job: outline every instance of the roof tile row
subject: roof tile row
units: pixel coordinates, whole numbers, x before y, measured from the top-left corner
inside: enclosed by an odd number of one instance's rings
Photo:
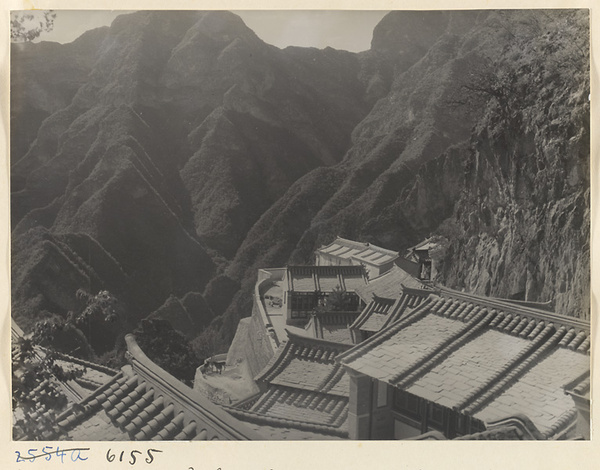
[[[589,330],[584,323],[527,307],[510,305],[496,300],[482,301],[476,296],[442,290],[427,297],[420,306],[368,340],[338,357],[339,362],[354,370],[389,383],[420,397],[483,420],[494,420],[515,412],[529,413],[538,427],[548,435],[564,429],[566,421],[573,417],[573,401],[561,391],[565,383],[589,369]]]

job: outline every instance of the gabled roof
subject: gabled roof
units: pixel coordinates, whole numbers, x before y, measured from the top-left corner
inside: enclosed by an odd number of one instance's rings
[[[396,298],[387,298],[374,295],[372,300],[365,308],[350,328],[353,330],[358,330],[370,332],[377,332],[406,315],[410,314],[414,309],[418,307],[424,298],[429,295],[429,291],[407,289],[403,294]]]
[[[398,258],[398,252],[379,247],[370,243],[362,243],[338,237],[328,245],[320,247],[316,252],[335,256],[344,259],[352,258],[372,265],[379,266],[390,262]]]
[[[359,287],[356,291],[363,301],[367,303],[372,300],[374,296],[391,298],[395,298],[399,297],[405,287],[417,289],[421,289],[425,287],[423,283],[395,264],[390,270],[380,276],[369,280],[368,284]]]
[[[348,389],[345,385],[346,378],[343,368],[334,360],[338,355],[350,349],[351,345],[326,341],[318,339],[297,335],[287,331],[288,340],[283,342],[275,355],[255,379],[258,382],[263,382],[273,385],[280,385],[315,392],[325,392],[341,396],[348,396]]]
[[[267,438],[273,440],[331,440],[348,439],[348,434],[342,427],[308,422],[302,419],[301,420],[284,417],[271,416],[256,412],[233,407],[223,406],[230,414],[262,434]]]
[[[65,354],[57,353],[57,358],[55,362],[66,371],[75,369],[82,370],[83,374],[79,377],[62,383],[62,389],[71,396],[73,400],[78,401],[90,395],[97,388],[116,375],[119,372],[110,368],[71,356]]]
[[[362,266],[287,266],[287,287],[288,291],[299,292],[331,292],[337,287],[348,292],[353,292],[367,283],[366,273]]]
[[[332,311],[330,312],[321,312],[312,316],[305,328],[313,337],[336,343],[344,343],[353,344],[350,326],[359,316],[359,312],[338,312]]]
[[[70,408],[58,418],[59,433],[63,438],[81,440],[235,440],[264,439],[263,435],[232,416],[220,407],[176,379],[148,359],[136,343],[132,335],[126,337],[130,363],[121,372],[99,388],[92,394]]]
[[[408,252],[421,251],[425,251],[436,248],[440,245],[436,242],[432,240],[434,239],[430,237],[422,241],[416,245],[407,249]]]
[[[545,436],[556,435],[575,418],[574,402],[562,391],[562,386],[590,369],[589,350],[590,346],[589,325],[579,320],[492,299],[442,289],[426,297],[416,309],[366,341],[340,356],[337,361],[349,368],[388,383],[427,400],[474,417],[488,423],[518,412],[527,415]]]
[[[274,418],[292,428],[305,429],[307,425],[314,431],[340,437],[347,437],[346,422],[348,410],[349,379],[342,367],[335,362],[335,357],[342,352],[348,350],[352,345],[337,343],[296,335],[288,331],[288,340],[282,343],[276,354],[261,373],[255,379],[265,391],[248,409],[248,418],[258,419],[255,415],[262,416],[262,420]]]

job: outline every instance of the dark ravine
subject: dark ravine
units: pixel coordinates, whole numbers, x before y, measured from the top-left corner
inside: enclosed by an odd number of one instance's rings
[[[239,318],[250,315],[250,292],[257,268],[309,262],[313,249],[339,235],[401,250],[433,234],[443,240],[438,281],[450,287],[501,297],[520,295],[535,301],[554,300],[557,311],[574,316],[589,316],[589,78],[585,12],[472,12],[392,12],[375,27],[371,49],[357,54],[330,49],[276,48],[261,41],[236,15],[224,12],[142,12],[118,17],[111,27],[89,32],[70,44],[30,44],[13,47],[12,131],[12,310],[24,327],[30,326],[44,311],[62,316],[81,307],[74,296],[77,289],[110,291],[126,304],[131,327],[147,316],[167,318],[192,336],[209,327],[225,346],[233,337]],[[49,71],[48,62],[61,66]]]

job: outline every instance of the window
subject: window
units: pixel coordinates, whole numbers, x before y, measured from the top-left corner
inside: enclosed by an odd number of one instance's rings
[[[316,304],[316,298],[314,293],[290,293],[290,300],[291,318],[306,318],[309,312],[313,310]]]
[[[428,424],[433,427],[438,428],[442,431],[444,428],[444,419],[445,411],[443,407],[434,403],[430,403],[428,407]]]
[[[292,310],[291,313],[291,318],[306,318],[307,316],[307,312],[297,311]]]
[[[394,389],[394,401],[393,406],[395,410],[410,417],[420,420],[421,416],[421,402],[420,398],[416,396],[404,391],[399,389]]]

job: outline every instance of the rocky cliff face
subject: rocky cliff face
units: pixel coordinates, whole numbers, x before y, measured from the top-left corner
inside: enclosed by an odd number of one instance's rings
[[[78,72],[55,102],[17,95],[11,109],[15,139],[24,137],[11,163],[13,238],[13,315],[33,321],[42,310],[62,314],[77,308],[75,289],[109,289],[129,305],[132,324],[152,312],[201,329],[215,316],[211,328],[224,342],[231,341],[238,319],[251,313],[250,291],[258,267],[308,262],[314,249],[339,234],[401,250],[432,234],[443,240],[438,282],[482,294],[556,301],[557,312],[586,315],[589,303],[589,135],[587,18],[584,12],[392,12],[375,28],[371,50],[358,54],[329,49],[275,48],[264,43],[236,16],[225,12],[195,13],[139,13],[118,17],[110,28],[92,32],[70,45],[31,45],[13,54],[13,74],[28,75],[43,63],[40,53],[51,47]],[[43,85],[28,81],[26,86],[44,96],[66,77],[56,71]],[[37,119],[28,119],[27,108],[36,110]],[[62,56],[67,46],[80,53]]]
[[[308,262],[314,249],[339,235],[372,242],[400,250],[434,234],[441,237],[443,249],[437,254],[441,268],[436,281],[448,286],[486,295],[554,302],[557,311],[572,316],[589,316],[589,113],[588,93],[587,16],[585,12],[457,12],[446,15],[411,19],[411,24],[421,25],[431,19],[437,34],[407,60],[401,38],[404,13],[390,13],[375,30],[371,53],[390,53],[393,73],[390,90],[352,132],[352,145],[341,164],[312,172],[298,181],[255,225],[227,271],[235,278],[247,278],[257,266]],[[248,309],[242,293],[227,313],[231,314]]]
[[[485,115],[472,134],[469,153],[465,161],[464,191],[456,204],[451,221],[457,230],[452,235],[440,280],[451,285],[481,294],[554,302],[556,311],[583,318],[589,318],[590,253],[589,248],[589,96],[587,36],[572,25],[586,21],[584,14],[557,15],[549,12],[542,23],[532,16],[512,29],[514,39],[504,55],[505,59],[497,62],[480,83],[488,86],[483,93],[496,90],[497,95],[488,102]]]

